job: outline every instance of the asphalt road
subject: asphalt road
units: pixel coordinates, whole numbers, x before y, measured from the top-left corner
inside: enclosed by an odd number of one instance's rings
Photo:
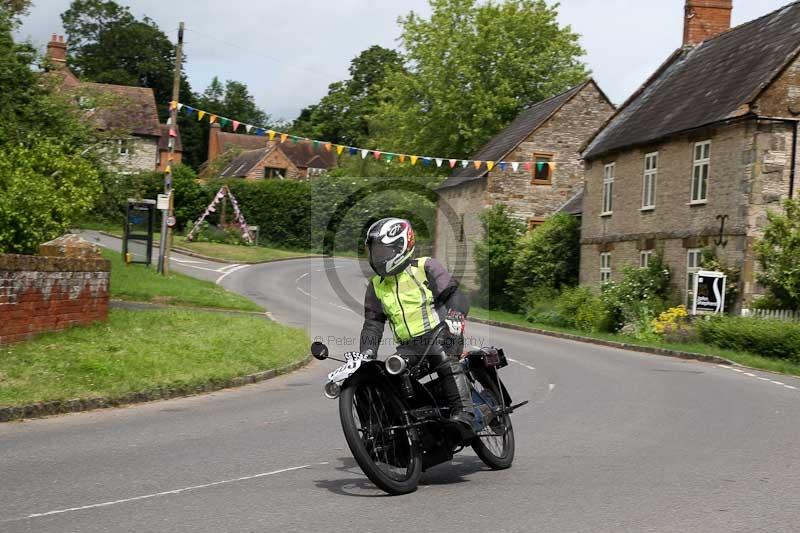
[[[336,403],[322,396],[323,376],[338,363],[316,363],[297,373],[243,388],[183,399],[0,425],[0,528],[1,532],[128,531],[697,531],[800,531],[800,379],[635,353],[469,323],[467,333],[475,344],[503,346],[514,362],[501,372],[515,401],[532,401],[514,415],[517,445],[515,465],[507,471],[491,472],[468,450],[426,473],[416,494],[388,498],[368,482],[350,456],[339,426]],[[366,282],[359,264],[351,260],[324,261],[307,259],[251,266],[226,274],[220,283],[265,305],[278,321],[306,328],[312,336],[322,336],[336,353],[352,349],[361,319],[347,302],[361,300]],[[175,268],[216,280],[225,275],[224,265],[212,263],[177,263]]]

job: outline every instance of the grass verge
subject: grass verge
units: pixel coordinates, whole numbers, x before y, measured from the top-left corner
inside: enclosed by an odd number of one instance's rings
[[[216,379],[228,379],[283,366],[303,358],[307,354],[308,338],[302,330],[287,327],[256,317],[172,310],[140,311],[111,310],[108,323],[71,329],[64,332],[45,334],[27,343],[0,348],[0,406],[18,406],[44,401],[99,397],[113,398],[129,393],[151,390],[155,388],[200,385]]]
[[[173,235],[173,246],[187,250],[210,258],[228,262],[245,263],[255,263],[309,256],[314,254],[313,252],[283,249],[260,246],[233,245],[221,243],[188,241],[181,235]],[[103,231],[120,238],[123,236],[123,230],[120,226],[106,223],[87,222],[81,224],[81,229]],[[160,232],[157,228],[154,234],[154,243],[160,239]]]
[[[171,273],[166,277],[158,274],[154,268],[141,265],[126,265],[122,260],[121,254],[107,249],[102,249],[103,256],[111,261],[111,297],[124,300],[156,303],[253,311],[264,311],[261,307],[244,297],[226,290],[210,282],[196,279],[179,273]]]
[[[786,374],[800,376],[800,366],[790,361],[763,357],[757,354],[726,349],[698,342],[681,344],[681,343],[654,342],[638,340],[629,336],[609,333],[592,333],[527,321],[524,316],[515,313],[472,307],[469,315],[476,318],[559,333],[563,333],[581,336],[589,338],[624,343],[631,346],[638,346],[659,348],[721,357],[742,365],[753,368]]]

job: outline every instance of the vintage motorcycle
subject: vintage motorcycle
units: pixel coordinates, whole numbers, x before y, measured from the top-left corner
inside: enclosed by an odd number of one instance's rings
[[[511,398],[497,371],[508,364],[503,350],[491,347],[470,350],[460,359],[470,383],[475,410],[474,435],[465,441],[456,424],[448,420],[449,409],[447,400],[438,378],[432,378],[428,351],[444,349],[435,341],[417,361],[411,361],[406,356],[395,354],[380,362],[372,353],[347,352],[344,360],[329,357],[328,347],[319,341],[311,345],[312,356],[320,360],[331,359],[345,363],[329,374],[324,390],[329,399],[339,399],[340,420],[347,443],[356,461],[368,478],[383,491],[394,495],[410,493],[416,490],[423,471],[449,460],[469,444],[481,460],[492,469],[505,469],[510,467],[514,459],[515,443],[510,414],[528,401],[511,406]],[[434,333],[435,339],[445,331],[442,324]]]

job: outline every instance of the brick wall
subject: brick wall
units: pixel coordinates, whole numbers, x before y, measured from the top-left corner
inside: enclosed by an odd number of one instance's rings
[[[42,246],[40,252],[47,255],[28,255],[0,254],[0,345],[27,340],[42,332],[61,330],[74,325],[83,325],[107,320],[108,312],[110,262],[100,258],[94,246],[79,240],[74,236],[67,236]]]
[[[692,45],[697,44],[730,29],[731,24],[733,4],[732,0],[687,0],[685,12],[684,37],[683,41],[684,45]]]
[[[245,179],[250,180],[257,180],[264,179],[264,171],[265,167],[284,169],[286,179],[302,179],[306,178],[306,173],[305,169],[301,171],[296,167],[280,149],[274,149],[267,154],[260,162],[256,164],[248,174]]]

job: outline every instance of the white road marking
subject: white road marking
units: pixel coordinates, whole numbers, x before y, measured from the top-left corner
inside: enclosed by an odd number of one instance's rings
[[[238,264],[230,264],[232,265],[227,265],[222,267],[217,270],[220,272],[224,272],[228,270],[231,270],[240,265]]]
[[[548,385],[548,390],[552,392],[554,390],[555,386],[555,384],[552,384],[552,383]]]
[[[510,361],[514,363],[524,367],[530,370],[536,370],[534,366],[530,366],[515,359],[511,358],[507,358],[509,362]]]
[[[791,390],[798,390],[798,387],[788,385],[783,382],[775,380],[765,377],[759,376],[753,373],[749,372],[726,365],[718,364],[717,366],[731,370],[746,376],[755,378],[761,381],[765,381]]]
[[[295,284],[297,291],[301,292],[304,295],[313,299],[318,299],[317,297],[306,291],[300,287],[299,286],[299,282],[304,278],[310,275],[310,272],[305,272],[307,273],[302,274],[295,279]]]
[[[301,281],[300,280],[310,275],[311,274],[307,272],[303,274],[296,278],[295,283],[296,284],[297,284]]]
[[[202,261],[192,260],[178,259],[180,258],[171,257],[171,259],[179,263],[184,264],[195,264],[202,263]]]
[[[217,269],[212,269],[204,267],[194,265],[190,264],[181,264],[181,266],[196,269],[212,272],[218,273],[220,271]],[[173,260],[175,259],[171,258],[169,259]]]
[[[297,290],[306,296],[315,299],[317,298],[315,297],[306,291],[299,287],[296,287]]]
[[[284,469],[231,479],[166,491],[129,498],[83,506],[31,514],[24,518],[28,519],[35,518],[89,509],[104,507],[125,503],[169,495],[226,484],[254,479],[291,471],[303,469],[318,465],[324,465],[329,463],[325,462],[286,468]]]
[[[219,285],[224,278],[233,273],[246,268],[250,265],[238,265],[234,268],[232,268],[226,271],[216,280],[216,284]]]

